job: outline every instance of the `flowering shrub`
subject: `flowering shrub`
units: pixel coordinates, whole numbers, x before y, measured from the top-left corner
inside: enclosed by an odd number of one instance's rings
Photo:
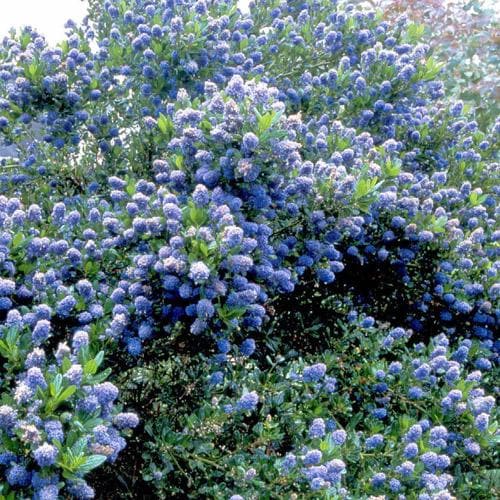
[[[145,479],[152,481],[159,496],[175,493],[175,474],[180,475],[185,466],[200,493],[213,497],[238,494],[246,498],[255,498],[263,491],[275,494],[299,494],[316,499],[320,491],[356,498],[363,498],[368,495],[421,493],[423,497],[453,491],[472,494],[460,481],[462,468],[470,457],[481,455],[486,479],[486,471],[493,463],[492,446],[496,429],[488,419],[495,398],[486,394],[481,385],[491,382],[487,359],[490,354],[488,344],[463,340],[451,351],[446,335],[437,336],[427,347],[419,342],[412,348],[407,347],[409,331],[399,327],[388,329],[361,326],[370,322],[365,318],[350,324],[337,323],[331,334],[332,348],[305,362],[292,351],[264,362],[250,360],[243,353],[235,351],[225,377],[208,377],[207,401],[187,417],[179,413],[179,421],[171,414],[156,423],[152,419],[147,430],[153,440],[147,458],[151,463]],[[491,486],[491,478],[482,491],[486,494]],[[217,484],[210,482],[212,473],[218,477]],[[355,344],[356,354],[348,352]],[[476,369],[483,365],[483,374]]]
[[[46,499],[65,495],[91,499],[118,470],[122,485],[114,485],[116,497],[128,477],[134,490],[160,495],[257,497],[263,492],[360,498],[380,494],[425,498],[451,498],[451,494],[480,495],[489,490],[483,477],[494,462],[492,444],[496,438],[493,377],[498,355],[493,335],[498,322],[497,146],[499,123],[483,131],[460,102],[447,102],[439,75],[442,63],[434,60],[416,28],[401,18],[390,24],[374,12],[335,2],[258,2],[244,15],[233,3],[221,1],[90,1],[89,17],[80,25],[68,21],[68,38],[53,49],[30,27],[4,39],[0,51],[0,133],[17,154],[2,163],[0,210],[0,355],[2,359],[0,422],[1,494]],[[306,327],[310,313],[321,313]],[[125,436],[134,449],[127,454]]]

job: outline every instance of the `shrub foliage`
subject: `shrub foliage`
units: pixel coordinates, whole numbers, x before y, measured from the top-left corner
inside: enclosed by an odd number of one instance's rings
[[[232,498],[384,498],[413,499],[490,498],[499,485],[495,444],[499,442],[495,411],[498,307],[498,140],[500,121],[480,128],[470,106],[447,98],[440,76],[444,63],[432,56],[420,25],[334,0],[260,0],[244,13],[230,0],[94,0],[83,23],[67,22],[67,38],[53,48],[31,27],[9,34],[0,45],[0,135],[16,154],[1,161],[0,195],[0,498]]]

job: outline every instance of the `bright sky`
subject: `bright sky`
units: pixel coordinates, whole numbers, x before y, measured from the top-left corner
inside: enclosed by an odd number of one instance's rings
[[[68,19],[72,19],[76,21],[81,21],[85,15],[87,5],[86,1],[78,0],[0,0],[1,7],[0,24],[0,38],[7,34],[10,27],[19,27],[25,25],[29,25],[37,29],[40,33],[44,34],[51,43],[55,43],[61,40],[64,36],[64,24]]]

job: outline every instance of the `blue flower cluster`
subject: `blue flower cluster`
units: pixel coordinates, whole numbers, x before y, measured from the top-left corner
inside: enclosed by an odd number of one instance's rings
[[[48,211],[35,204],[25,207],[19,198],[2,196],[0,200],[2,272],[5,277],[0,279],[2,320],[0,339],[0,352],[4,368],[0,382],[2,390],[0,429],[3,439],[1,461],[7,482],[11,486],[31,487],[40,498],[57,498],[63,471],[69,489],[81,492],[82,499],[93,496],[93,489],[85,483],[83,476],[106,460],[113,462],[125,445],[121,432],[138,426],[137,417],[132,413],[120,413],[115,404],[118,394],[118,388],[106,380],[110,370],[99,370],[104,358],[103,344],[94,346],[103,316],[106,288],[98,287],[98,281],[90,282],[90,263],[100,260],[113,245],[104,243],[90,227],[82,228],[82,215],[77,203],[56,202]],[[94,222],[101,221],[101,212],[90,203],[85,216]],[[43,497],[42,489],[49,488],[55,495]],[[108,232],[103,221],[96,230]]]
[[[414,406],[417,415],[422,413],[433,416],[415,422],[410,416],[414,412],[407,407],[402,421],[381,433],[370,434],[366,431],[349,436],[351,442],[347,442],[347,433],[321,418],[315,418],[310,424],[306,439],[300,442],[300,455],[288,454],[281,462],[282,473],[286,475],[295,474],[307,481],[312,490],[326,489],[343,497],[350,496],[341,476],[349,473],[342,458],[351,454],[353,446],[357,451],[357,460],[381,467],[378,472],[375,467],[371,477],[365,478],[367,493],[392,495],[397,493],[420,492],[419,498],[453,498],[452,487],[455,480],[450,471],[455,461],[464,456],[472,456],[481,454],[480,441],[489,447],[496,428],[490,426],[490,416],[495,405],[495,397],[487,396],[480,386],[483,373],[475,368],[483,358],[478,357],[473,364],[469,358],[472,343],[466,339],[454,350],[450,350],[448,337],[442,335],[433,339],[429,348],[416,347],[412,356],[402,358],[404,362],[381,363],[383,357],[370,367],[374,382],[371,388],[371,402],[365,401],[365,408],[371,411],[373,422],[368,422],[368,429],[379,429],[376,420],[381,417],[369,408],[384,409],[383,418],[389,420],[391,411],[401,411],[401,405]],[[306,382],[312,369],[321,375],[314,381],[319,382],[326,378],[326,364],[304,367],[302,380]],[[320,383],[317,390],[322,390]]]
[[[492,367],[487,360],[491,355],[491,342],[463,340],[452,348],[448,337],[443,334],[432,339],[428,346],[415,344],[412,348],[410,338],[402,327],[390,330],[372,326],[367,329],[359,324],[351,328],[372,337],[364,349],[362,365],[353,365],[347,380],[335,351],[323,354],[320,362],[310,364],[276,361],[278,373],[269,385],[256,367],[241,367],[241,373],[232,372],[232,382],[225,385],[228,389],[240,379],[251,383],[254,391],[244,396],[236,405],[257,391],[260,395],[260,408],[252,408],[261,422],[254,427],[254,433],[263,437],[268,426],[272,443],[278,444],[284,434],[295,445],[281,457],[278,451],[268,451],[269,456],[264,461],[258,454],[245,456],[245,466],[255,471],[254,477],[262,478],[278,469],[280,483],[304,494],[321,491],[344,498],[359,498],[372,495],[407,498],[417,495],[420,499],[452,498],[465,463],[471,458],[491,454],[497,434],[495,400],[482,386]],[[237,492],[250,497],[257,486],[245,480]],[[224,389],[220,389],[218,399],[211,404],[222,404],[219,411],[227,413],[224,401]],[[385,339],[396,334],[395,329],[404,333],[388,347]],[[236,420],[233,425],[244,425],[238,412],[227,418]],[[285,413],[274,422],[274,415],[278,408]],[[342,385],[340,377],[348,384],[363,381],[364,385]],[[217,419],[212,412],[205,416],[209,422]],[[295,413],[286,414],[292,404]],[[419,397],[411,396],[418,387]]]

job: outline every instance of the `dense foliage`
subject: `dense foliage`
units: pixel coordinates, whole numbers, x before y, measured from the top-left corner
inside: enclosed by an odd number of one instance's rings
[[[499,317],[498,143],[500,120],[482,130],[463,102],[448,100],[439,77],[443,64],[432,57],[421,28],[403,18],[386,21],[380,13],[329,0],[291,1],[260,0],[244,15],[233,1],[152,0],[90,1],[89,17],[81,24],[67,23],[67,39],[51,48],[35,30],[26,28],[4,39],[0,48],[0,134],[16,151],[15,158],[2,161],[0,208],[0,395],[0,498],[233,498],[490,498],[499,482],[495,445],[498,441],[495,404],[498,344],[494,341]]]

